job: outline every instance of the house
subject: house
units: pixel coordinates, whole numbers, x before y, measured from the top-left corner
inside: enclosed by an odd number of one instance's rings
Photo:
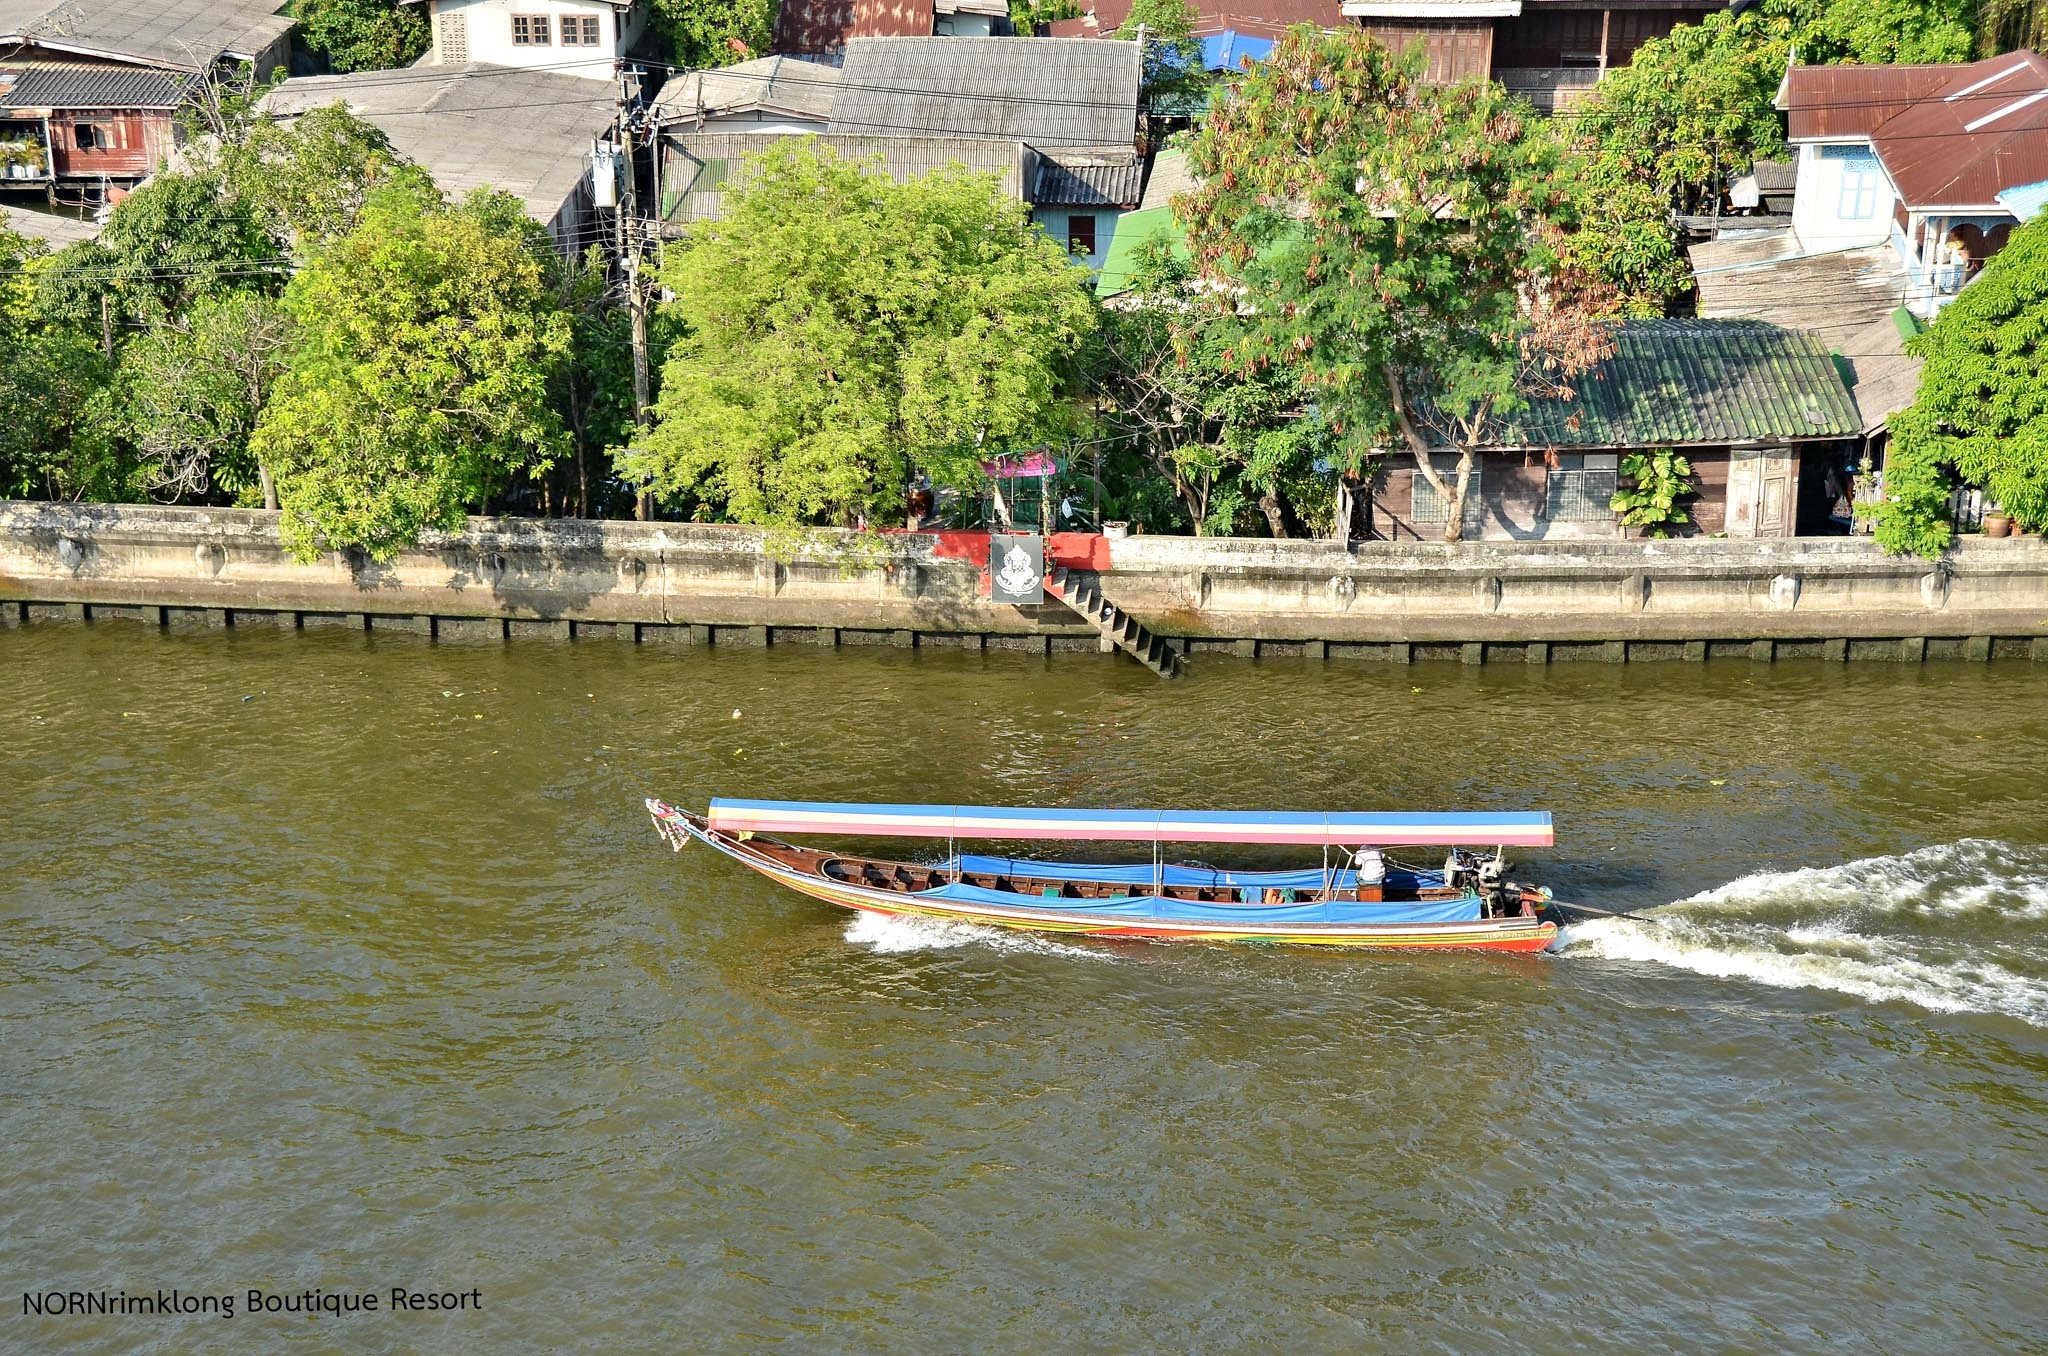
[[[1783,537],[1826,521],[1831,495],[1863,423],[1826,346],[1809,334],[1754,321],[1638,320],[1617,325],[1614,353],[1571,381],[1571,394],[1540,398],[1490,424],[1464,507],[1464,533],[1468,540],[1613,539],[1623,534],[1608,500],[1618,486],[1621,456],[1632,451],[1669,447],[1684,453],[1694,468],[1698,493],[1688,505],[1691,533]],[[1366,535],[1383,539],[1441,539],[1447,507],[1404,453],[1391,456],[1363,496]],[[1425,430],[1437,422],[1425,401],[1414,416]],[[1434,459],[1439,471],[1457,462],[1448,447]]]
[[[1373,33],[1384,45],[1400,51],[1420,42],[1429,56],[1425,79],[1446,84],[1468,77],[1492,78],[1547,112],[1566,106],[1596,84],[1605,71],[1628,64],[1635,51],[1646,42],[1722,7],[1718,0],[1194,0],[1194,34],[1205,38],[1227,32],[1275,40],[1291,27],[1303,23],[1330,30],[1355,25]],[[1128,19],[1132,0],[1084,0],[1082,18],[1052,23],[1049,31],[1058,36],[1109,36]]]
[[[264,74],[286,63],[292,19],[279,13],[285,0],[0,0],[0,190],[31,189],[53,201],[103,201],[148,176],[177,143],[177,115],[206,77],[225,64],[248,63]]]
[[[1138,206],[1144,169],[1137,147],[1141,60],[1138,44],[1049,39],[956,38],[951,39],[877,38],[849,43],[829,129],[835,133],[913,135],[1025,141],[1037,161],[1022,196],[1032,203],[1034,218],[1092,268],[1101,268],[1122,213]]]
[[[294,78],[272,90],[261,107],[282,119],[339,102],[385,133],[395,151],[428,171],[443,190],[456,197],[478,187],[500,188],[523,200],[529,216],[546,226],[562,253],[574,256],[605,237],[596,218],[596,193],[591,170],[591,145],[613,125],[616,99],[609,88],[572,74],[470,64]]]
[[[848,158],[880,157],[882,169],[901,181],[953,163],[1000,174],[1007,192],[1031,206],[1034,219],[1092,269],[1102,267],[1122,215],[1138,205],[1145,167],[1136,147],[1140,56],[1136,44],[993,38],[877,38],[851,41],[834,75],[817,65],[774,58],[671,83],[656,104],[658,178],[664,231],[674,234],[689,222],[718,216],[725,184],[747,153],[764,148],[766,136],[820,130],[820,141]],[[829,90],[829,115],[819,122],[820,105]]]
[[[425,4],[429,13],[433,44],[427,63],[450,68],[474,63],[531,69],[613,82],[619,63],[636,53],[649,26],[653,0],[398,0],[402,4]]]
[[[991,37],[1012,35],[1007,0],[783,0],[778,9],[774,36],[774,52],[837,65],[851,41],[861,38],[890,37]]]
[[[1889,249],[1905,279],[1903,303],[1923,317],[1931,317],[2002,247],[2012,227],[2048,201],[2048,61],[2029,50],[1963,65],[1789,67],[1776,102],[1788,114],[1788,141],[1798,156],[1791,233],[1794,249],[1806,253],[1882,246]]]
[[[1471,76],[1490,77],[1546,112],[1564,108],[1590,90],[1608,70],[1627,65],[1640,47],[1723,6],[1707,0],[1515,0],[1341,0],[1342,14],[1398,49],[1420,40],[1429,52],[1428,80],[1450,83]]]

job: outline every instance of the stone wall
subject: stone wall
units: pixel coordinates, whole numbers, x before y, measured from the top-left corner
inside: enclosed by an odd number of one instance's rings
[[[1095,629],[1057,603],[1030,609],[988,603],[976,563],[953,536],[821,532],[788,539],[750,529],[697,525],[474,519],[465,533],[433,534],[386,565],[341,552],[301,565],[280,551],[272,515],[260,511],[0,503],[0,623],[55,617],[131,616],[158,623],[328,625],[487,635],[609,633],[643,640],[1008,645],[1045,649],[1097,645]],[[1111,543],[1102,591],[1153,630],[1187,648],[1404,659],[1439,654],[1471,659],[1703,657],[1720,652],[1886,657],[2048,655],[2048,546],[2038,539],[1967,540],[1943,563],[1884,557],[1868,540],[1819,539],[1508,543],[1369,543],[1136,537]]]

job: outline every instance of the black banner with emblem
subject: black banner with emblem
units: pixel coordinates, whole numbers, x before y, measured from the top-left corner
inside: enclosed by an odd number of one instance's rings
[[[1017,604],[1041,604],[1044,600],[1044,540],[1037,534],[990,533],[989,569],[992,602]]]

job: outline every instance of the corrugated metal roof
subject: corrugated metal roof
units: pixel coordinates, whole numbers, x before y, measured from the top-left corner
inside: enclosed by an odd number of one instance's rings
[[[1149,175],[1144,187],[1140,204],[1141,209],[1169,208],[1174,196],[1194,189],[1200,182],[1189,167],[1186,152],[1180,148],[1160,151],[1154,158]]]
[[[1098,152],[1038,148],[1040,159],[1029,199],[1036,207],[1098,207],[1133,208],[1139,204],[1144,168],[1135,152],[1106,156]]]
[[[1698,243],[1688,249],[1699,292],[1697,315],[1708,319],[1733,318],[1759,320],[1813,332],[1836,351],[1853,352],[1851,335],[1888,315],[1906,299],[1909,285],[1903,262],[1888,242],[1860,248],[1816,253],[1806,251],[1789,229],[1747,238]]]
[[[772,111],[823,122],[830,118],[840,76],[839,70],[833,66],[774,55],[712,70],[686,73],[667,82],[652,108],[659,121],[724,115],[755,110]]]
[[[855,14],[854,0],[782,0],[777,9],[773,38],[774,49],[779,53],[801,56],[835,55],[843,50],[852,33]]]
[[[1778,104],[1788,111],[1792,139],[1867,139],[1908,208],[1990,208],[2001,190],[2042,179],[2048,171],[2048,61],[2028,50],[1975,62],[1948,66],[1794,67],[1787,71]]]
[[[1055,146],[1132,146],[1136,137],[1140,70],[1139,45],[1076,40],[944,37],[855,39],[848,44],[830,130],[836,133],[922,135],[1014,139]]]
[[[35,63],[16,68],[16,78],[3,95],[6,107],[64,109],[168,109],[180,106],[196,76],[158,69],[116,66],[51,63]]]
[[[272,91],[261,107],[285,117],[340,102],[384,132],[397,152],[429,171],[440,186],[456,196],[482,185],[500,188],[520,198],[533,218],[547,225],[559,215],[587,177],[590,142],[613,124],[615,93],[606,84],[571,75],[470,63],[290,79]]]
[[[1752,320],[1641,320],[1618,324],[1613,355],[1572,380],[1572,398],[1547,397],[1493,423],[1484,442],[1492,448],[1636,448],[1787,442],[1855,437],[1862,431],[1863,421],[1827,348],[1813,335]]]
[[[0,41],[36,43],[48,49],[107,56],[189,71],[206,70],[225,52],[248,59],[258,56],[292,28],[293,20],[278,13],[286,0],[0,0]]]
[[[848,40],[869,37],[932,37],[935,29],[935,8],[932,0],[856,0],[851,27],[848,33]]]
[[[692,221],[717,219],[722,215],[724,189],[745,173],[745,157],[767,150],[780,139],[745,133],[671,133],[661,137],[661,205],[664,228],[677,228]],[[842,135],[826,133],[812,139],[850,161],[880,157],[882,171],[900,183],[952,166],[998,174],[1005,193],[1023,199],[1022,175],[1028,148],[1017,140],[923,137]]]

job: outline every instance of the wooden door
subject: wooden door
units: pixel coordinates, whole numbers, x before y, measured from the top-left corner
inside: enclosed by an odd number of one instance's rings
[[[1728,481],[1725,532],[1729,537],[1788,536],[1792,534],[1794,498],[1794,460],[1789,448],[1731,449]]]

